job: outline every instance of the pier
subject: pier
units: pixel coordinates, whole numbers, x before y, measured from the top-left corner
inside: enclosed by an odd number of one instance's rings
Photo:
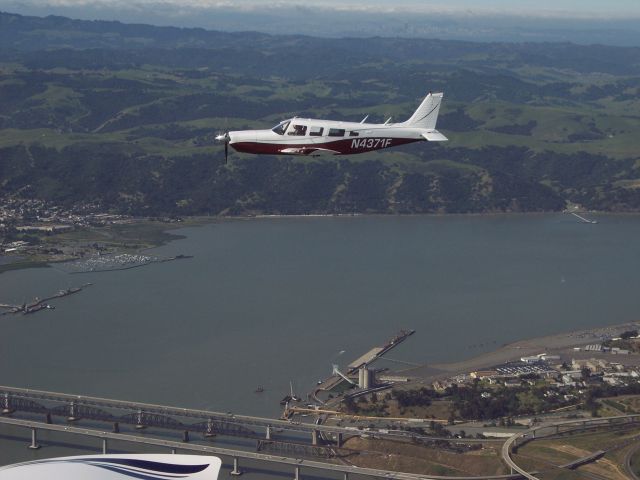
[[[56,308],[47,304],[47,302],[55,299],[65,297],[80,292],[85,288],[92,285],[90,282],[79,287],[74,287],[58,291],[57,293],[41,299],[36,297],[33,302],[20,305],[4,304],[0,304],[0,308],[8,309],[9,310],[0,314],[1,315],[22,313],[23,315],[33,313],[48,308]]]
[[[382,346],[372,348],[371,350],[349,364],[347,370],[349,374],[353,373],[359,369],[379,358],[391,350],[396,347],[410,336],[414,334],[416,330],[401,330],[397,335],[393,337]]]
[[[341,382],[346,381],[352,384],[366,389],[370,388],[372,372],[364,372],[369,364],[382,357],[391,350],[399,345],[409,337],[415,333],[415,330],[402,330],[396,335],[387,341],[384,345],[375,347],[370,350],[353,361],[347,366],[346,375],[338,370],[338,365],[334,365],[332,375],[319,383],[313,391],[308,394],[308,397],[319,404],[325,405],[325,402],[321,400],[318,396],[321,392],[329,392],[340,384]],[[287,418],[292,411],[285,409],[284,418]],[[349,378],[357,373],[359,374],[357,378]],[[392,383],[387,383],[386,388],[392,387]],[[409,363],[407,362],[397,361],[401,363]]]

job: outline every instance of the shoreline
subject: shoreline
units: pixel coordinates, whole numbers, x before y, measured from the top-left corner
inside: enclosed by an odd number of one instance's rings
[[[443,363],[426,364],[422,366],[404,370],[400,372],[415,378],[418,382],[430,382],[492,367],[513,361],[517,361],[522,357],[543,353],[559,355],[563,359],[569,356],[582,357],[586,354],[590,357],[598,357],[604,355],[611,356],[611,354],[603,354],[596,352],[582,352],[574,351],[573,348],[595,343],[599,343],[605,339],[618,335],[626,330],[640,329],[640,320],[614,325],[582,329],[520,340],[504,345],[495,350],[480,354],[465,360]]]

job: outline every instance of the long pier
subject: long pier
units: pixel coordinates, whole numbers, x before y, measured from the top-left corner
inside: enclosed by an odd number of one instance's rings
[[[0,315],[23,313],[24,314],[34,313],[45,308],[49,307],[46,302],[59,298],[65,297],[82,291],[85,288],[92,285],[90,282],[79,287],[75,287],[60,291],[52,295],[40,299],[36,298],[33,302],[22,305],[0,304],[0,308],[10,309]]]
[[[374,347],[350,363],[346,368],[347,375],[352,375],[358,371],[361,367],[364,367],[375,360],[380,358],[389,351],[397,346],[409,337],[415,333],[415,330],[402,330],[397,334],[381,346]],[[318,398],[318,393],[322,391],[330,391],[344,380],[349,379],[337,370],[337,365],[335,365],[333,374],[320,383],[308,396],[320,404],[326,403]]]
[[[409,337],[415,333],[415,330],[401,330],[397,335],[392,338],[383,345],[379,347],[375,347],[360,357],[349,364],[347,368],[348,373],[353,373],[359,368],[368,364],[377,359],[382,357],[386,353],[397,346]]]

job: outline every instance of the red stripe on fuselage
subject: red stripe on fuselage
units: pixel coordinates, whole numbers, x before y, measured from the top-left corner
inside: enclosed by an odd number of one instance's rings
[[[310,153],[300,153],[300,155],[313,154],[313,150],[323,149],[335,151],[342,155],[363,153],[372,151],[416,142],[421,140],[417,139],[401,138],[377,138],[353,137],[353,138],[338,140],[330,142],[318,143],[299,143],[293,144],[253,142],[238,142],[229,144],[237,151],[240,152],[256,154],[288,154],[280,152],[285,149],[300,149],[308,151]]]

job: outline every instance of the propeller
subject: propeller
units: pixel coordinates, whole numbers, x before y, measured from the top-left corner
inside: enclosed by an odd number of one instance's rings
[[[228,130],[227,132],[221,133],[216,136],[215,139],[218,142],[224,142],[225,161],[225,165],[227,164],[228,158],[228,147],[230,140],[230,136]]]

